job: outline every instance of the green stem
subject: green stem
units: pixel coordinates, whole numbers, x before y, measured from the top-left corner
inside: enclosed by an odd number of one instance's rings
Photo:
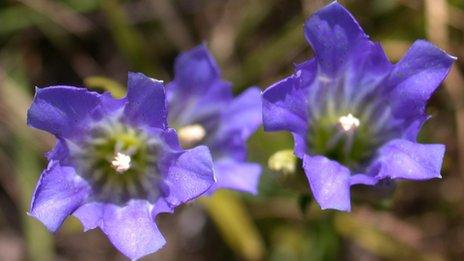
[[[231,247],[233,251],[246,260],[262,260],[264,255],[264,243],[257,229],[247,211],[243,203],[230,191],[217,191],[213,196],[201,198],[200,201],[203,205],[222,235],[227,244]]]

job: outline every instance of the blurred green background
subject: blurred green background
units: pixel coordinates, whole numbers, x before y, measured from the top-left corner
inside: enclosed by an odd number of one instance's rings
[[[235,94],[252,85],[258,85],[263,89],[278,79],[291,73],[293,64],[312,57],[311,49],[304,39],[302,24],[309,15],[330,1],[318,0],[142,0],[132,1],[98,0],[1,0],[0,5],[0,260],[125,260],[98,230],[83,233],[78,221],[71,217],[55,235],[49,234],[39,222],[27,216],[30,198],[39,174],[46,165],[43,154],[53,146],[53,138],[39,131],[28,129],[26,125],[26,111],[31,102],[35,86],[43,87],[58,84],[85,86],[99,90],[108,89],[119,95],[118,88],[125,85],[127,71],[141,71],[153,77],[167,81],[172,80],[174,58],[181,52],[205,41],[223,70],[224,78],[233,81]],[[432,117],[421,132],[421,140],[425,142],[444,143],[447,147],[442,180],[398,183],[395,191],[356,188],[354,192],[355,203],[351,213],[320,211],[311,199],[308,187],[301,176],[285,175],[265,169],[258,197],[231,192],[221,192],[212,198],[204,199],[177,209],[174,215],[162,215],[157,220],[168,242],[162,250],[142,260],[438,260],[461,260],[464,256],[464,84],[462,59],[464,55],[464,0],[346,0],[341,2],[353,13],[368,34],[376,41],[380,41],[392,61],[397,61],[415,39],[426,38],[459,58],[447,80],[432,99],[428,109]],[[250,139],[250,159],[266,166],[268,158],[277,150],[293,148],[291,137],[284,133],[265,133],[261,130]]]

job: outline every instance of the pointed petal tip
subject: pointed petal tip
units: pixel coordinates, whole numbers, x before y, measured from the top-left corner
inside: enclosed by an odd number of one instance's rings
[[[132,71],[128,72],[128,86],[127,86],[129,89],[129,83],[130,83],[134,82],[130,80],[133,80],[135,81],[140,80],[149,80],[155,83],[160,85],[164,85],[164,81],[159,79],[157,79],[150,77],[143,73],[139,72],[130,72]]]
[[[175,60],[174,68],[175,74],[174,80],[184,88],[187,90],[200,92],[206,89],[214,82],[219,80],[221,72],[219,67],[215,59],[208,49],[205,44],[201,44],[180,54]]]
[[[44,225],[47,230],[51,233],[55,233],[60,228],[62,223],[58,224],[51,222],[47,222],[45,218],[44,218],[40,216],[42,215],[35,213],[32,209],[29,211],[25,213],[30,217],[35,219]]]
[[[167,115],[166,96],[164,84],[160,81],[149,77],[141,73],[134,73],[130,72],[128,75],[127,88],[127,104],[125,105],[124,112],[125,118],[135,124],[139,124],[162,129],[166,129],[167,125]]]
[[[348,22],[342,26],[353,26],[358,29],[358,33],[362,36],[368,38],[368,34],[367,36],[355,18],[350,11],[337,1],[333,1],[319,9],[310,16],[306,21],[303,28],[306,28],[312,24],[313,20],[320,20],[322,15],[322,20],[329,22],[333,22],[338,21],[336,22],[344,21],[341,19],[345,19],[344,22]]]
[[[393,179],[416,180],[427,180],[437,178],[441,178],[441,169],[445,150],[445,146],[442,144],[422,144],[402,139],[397,139],[389,142],[379,149],[379,158],[375,161],[373,166],[379,166],[379,170],[376,176],[377,179],[389,178]]]
[[[458,59],[458,57],[451,54],[450,54],[443,49],[441,48],[437,45],[436,44],[425,39],[418,39],[420,40],[416,40],[411,46],[410,49],[415,48],[418,46],[427,47],[425,48],[430,48],[431,51],[435,51],[441,53],[444,57],[448,58],[449,62],[452,63]]]
[[[123,254],[132,260],[136,260],[148,255],[156,252],[166,244],[166,240],[159,230],[150,212],[150,205],[147,201],[141,200],[134,200],[129,202],[126,206],[107,205],[105,209],[100,227],[103,232],[107,235],[111,243]]]
[[[322,209],[333,209],[341,211],[351,211],[350,186],[350,171],[344,166],[335,161],[329,159],[323,156],[313,156],[305,155],[303,159],[303,167],[313,195],[316,201]]]
[[[273,84],[264,90],[262,94],[262,113],[263,127],[265,131],[283,131],[304,132],[307,124],[306,109],[307,102],[304,95],[305,91],[298,83],[298,77],[292,75]]]
[[[243,162],[232,160],[221,160],[216,162],[215,163],[215,173],[217,174],[218,182],[216,183],[208,190],[207,195],[213,194],[216,190],[223,189],[227,189],[239,191],[256,195],[258,191],[259,180],[262,173],[261,165],[255,163]]]
[[[215,175],[212,157],[209,148],[206,146],[202,145],[185,151],[181,153],[169,169],[167,176],[163,179],[166,186],[166,196],[164,198],[171,207],[177,206],[195,199],[206,193],[215,182]]]
[[[351,206],[347,207],[337,207],[323,206],[319,205],[322,211],[323,210],[332,210],[346,212],[351,212]]]
[[[37,88],[32,102],[27,112],[27,124],[33,128],[39,129],[60,137],[70,137],[79,134],[88,122],[88,117],[100,101],[100,93],[90,91],[85,88],[61,85],[57,85],[44,88]]]

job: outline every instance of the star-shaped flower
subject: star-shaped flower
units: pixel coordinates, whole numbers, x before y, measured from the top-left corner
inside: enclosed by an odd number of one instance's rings
[[[30,214],[46,225],[49,230],[56,231],[69,215],[73,215],[79,219],[87,230],[99,227],[108,237],[114,246],[130,259],[136,259],[158,250],[166,243],[154,220],[158,214],[164,212],[172,212],[174,208],[203,194],[214,184],[212,157],[207,147],[201,146],[187,150],[181,149],[175,130],[168,128],[165,94],[162,82],[147,77],[140,73],[129,73],[127,97],[116,99],[107,93],[101,94],[81,88],[66,86],[54,86],[37,90],[34,100],[28,112],[28,125],[46,131],[56,136],[58,141],[54,149],[46,155],[49,161],[48,167],[43,171],[32,199]]]
[[[232,189],[252,193],[257,193],[257,188],[262,169],[258,164],[246,162],[247,152],[246,141],[262,123],[260,90],[256,87],[250,88],[237,97],[233,97],[231,84],[221,79],[220,71],[214,59],[203,44],[178,56],[175,65],[175,79],[167,85],[168,106],[169,110],[168,118],[169,124],[178,130],[181,143],[186,149],[196,145],[203,144],[209,147],[214,160],[215,174],[218,182],[210,189],[209,194],[220,188]]]
[[[390,63],[380,45],[371,41],[348,11],[335,1],[317,12],[306,21],[304,29],[306,38],[314,50],[315,57],[297,66],[295,74],[272,85],[263,94],[263,123],[266,131],[289,131],[294,135],[296,156],[303,160],[303,167],[315,199],[323,209],[350,210],[350,186],[358,184],[373,185],[383,179],[401,179],[422,180],[440,177],[440,171],[445,148],[440,144],[420,144],[416,142],[417,135],[423,123],[429,118],[425,111],[427,101],[446,76],[455,58],[427,42],[422,40],[416,41],[402,59],[396,64]]]

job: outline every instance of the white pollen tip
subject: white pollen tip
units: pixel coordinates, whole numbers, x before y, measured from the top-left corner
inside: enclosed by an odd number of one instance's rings
[[[113,161],[111,161],[111,164],[114,169],[119,173],[121,174],[128,170],[131,166],[131,157],[128,155],[118,152],[115,156]]]
[[[178,135],[181,142],[184,146],[190,146],[200,141],[205,137],[206,133],[205,129],[200,125],[198,124],[192,124],[194,125],[189,125],[182,127],[178,130]]]
[[[343,116],[339,118],[339,122],[344,131],[349,131],[357,128],[358,126],[359,128],[360,123],[359,119],[355,117],[350,113],[349,115]]]

